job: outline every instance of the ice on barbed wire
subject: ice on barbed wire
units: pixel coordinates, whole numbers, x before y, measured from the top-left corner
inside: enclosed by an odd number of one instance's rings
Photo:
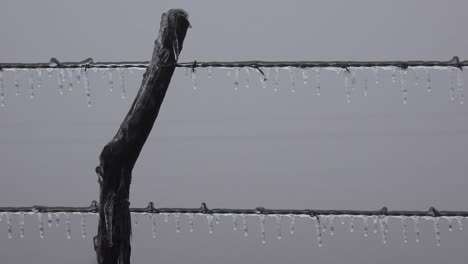
[[[245,68],[244,68],[246,76],[245,79],[245,88],[249,88],[250,86],[250,69],[251,68],[247,67]]]
[[[6,213],[7,230],[8,234],[8,238],[11,239],[12,237],[12,230],[11,219],[11,215],[10,213]]]
[[[247,217],[244,213],[242,216],[243,223],[243,227],[244,237],[248,237],[248,222]]]
[[[282,224],[282,216],[280,215],[275,215],[276,223],[276,229],[277,235],[277,239],[281,239],[282,237],[282,228],[281,230]]]
[[[414,228],[415,236],[415,240],[418,244],[420,240],[420,235],[419,224],[420,220],[419,216],[414,216],[412,217]]]
[[[180,225],[180,213],[175,213],[174,217],[176,228],[176,233],[180,233],[181,228]]]
[[[407,223],[407,218],[406,216],[402,216],[401,218],[402,224],[403,242],[406,243],[408,242],[408,233],[407,228],[408,230]]]
[[[71,239],[71,224],[70,213],[67,213],[65,214],[66,218],[66,233],[67,239]],[[109,233],[111,233],[109,237],[110,237],[110,246],[112,246],[112,231]],[[110,218],[111,228],[110,230],[112,230],[112,218]]]
[[[156,234],[157,230],[156,225],[157,227],[157,221],[156,216],[155,214],[151,214],[152,226],[152,234],[153,238],[156,238]]]
[[[403,104],[407,104],[407,88],[408,90],[407,83],[407,71],[408,70],[404,69],[400,71],[400,87],[402,95],[403,100]]]
[[[315,216],[317,217],[311,217],[315,220],[315,224],[316,234],[317,238],[318,246],[321,247],[323,246],[322,235],[321,220],[320,216]]]
[[[291,89],[291,92],[294,93],[296,92],[295,87],[295,83],[294,68],[292,67],[288,67],[289,76]]]
[[[237,217],[238,217],[235,213],[234,215],[233,213],[232,218],[234,231],[237,231],[238,230],[238,226]]]
[[[434,229],[435,237],[436,241],[436,245],[439,246],[441,245],[441,241],[440,226],[440,218],[438,217],[433,217]]]
[[[22,211],[19,216],[19,228],[20,238],[24,238],[24,233],[25,219],[25,215]]]
[[[44,238],[44,226],[43,217],[42,213],[39,213],[37,214],[38,218],[38,225],[40,237],[41,239]]]
[[[121,97],[122,99],[126,99],[126,95],[125,82],[125,73],[123,69],[121,69],[119,70],[119,74],[121,89]]]
[[[189,232],[193,232],[194,230],[194,215],[195,214],[192,213],[188,214],[189,222]]]
[[[314,69],[315,73],[315,86],[317,94],[319,97],[321,94],[321,72],[320,68],[316,68]]]
[[[277,92],[279,91],[279,68],[277,67],[274,68],[275,73],[274,86],[274,91]]]
[[[82,234],[83,239],[84,238],[86,238],[86,215],[84,213],[80,213],[80,217],[81,217],[80,222]]]
[[[266,243],[265,225],[265,216],[264,214],[260,214],[259,216],[258,214],[260,224],[261,234],[261,243],[264,244]]]
[[[5,107],[5,96],[4,85],[3,74],[3,70],[0,70],[0,105],[1,107]]]
[[[194,68],[192,68],[191,73],[191,78],[193,89],[193,90],[197,90],[198,86],[197,88],[197,82],[196,69]]]
[[[295,220],[296,216],[294,215],[290,215],[288,216],[290,221],[289,226],[289,231],[291,235],[293,235],[295,231]]]
[[[214,216],[210,214],[207,214],[206,216],[209,227],[209,234],[213,234],[214,232]]]

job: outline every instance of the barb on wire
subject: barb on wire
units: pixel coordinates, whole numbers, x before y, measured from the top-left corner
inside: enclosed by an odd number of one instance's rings
[[[440,211],[432,207],[426,211],[415,211],[389,210],[385,207],[379,210],[332,210],[310,209],[270,209],[259,207],[252,209],[227,209],[221,208],[209,209],[204,202],[199,208],[155,208],[153,202],[150,202],[148,206],[143,208],[130,208],[130,212],[140,214],[225,214],[268,215],[309,215],[313,216],[322,215],[332,215],[337,216],[342,215],[361,216],[408,216],[431,217],[468,217],[468,211]],[[59,212],[68,213],[99,213],[99,204],[94,200],[91,205],[87,207],[53,207],[43,206],[21,207],[0,207],[0,213],[55,213]]]
[[[198,61],[177,63],[176,67],[190,68],[190,69],[210,67],[231,68],[249,67],[253,68],[286,67],[309,68],[320,68],[333,67],[338,68],[361,67],[387,67],[391,66],[405,69],[409,67],[456,67],[461,69],[465,66],[468,66],[468,60],[460,61],[459,57],[455,56],[451,60],[445,61],[424,61],[420,60],[408,61],[242,61],[220,62],[213,61],[211,62],[196,62]],[[146,68],[150,61],[132,61],[110,62],[94,62],[92,57],[80,62],[61,62],[55,58],[51,58],[50,62],[46,63],[0,63],[0,69],[23,69],[76,68]]]

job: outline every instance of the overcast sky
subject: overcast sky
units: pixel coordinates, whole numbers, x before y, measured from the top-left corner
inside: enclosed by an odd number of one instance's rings
[[[211,80],[204,69],[197,72],[198,88],[195,92],[181,69],[175,72],[159,117],[134,169],[130,196],[131,206],[143,207],[153,200],[157,206],[198,207],[203,200],[210,207],[255,208],[378,209],[386,205],[389,209],[426,210],[432,205],[441,210],[468,210],[466,190],[468,183],[468,105],[450,101],[449,77],[446,71],[432,71],[432,92],[427,92],[424,71],[419,71],[420,85],[415,85],[414,72],[408,71],[408,103],[404,105],[399,85],[392,84],[390,71],[381,72],[380,86],[376,86],[370,71],[368,96],[363,96],[364,73],[357,73],[357,84],[349,105],[346,101],[343,77],[326,70],[321,75],[321,95],[317,97],[312,71],[308,86],[303,85],[300,72],[296,72],[296,93],[292,94],[287,70],[280,71],[278,92],[274,93],[272,84],[263,90],[257,73],[252,72],[250,88],[245,88],[245,73],[241,71],[239,91],[235,92],[232,78],[223,69],[214,69]],[[171,8],[182,8],[189,13],[192,27],[188,32],[179,61],[234,60],[448,60],[455,55],[468,60],[467,1],[406,0],[300,1],[61,1],[57,0],[23,1],[3,0],[0,4],[0,62],[46,62],[53,56],[63,61],[78,61],[90,57],[96,61],[149,60],[158,31],[161,14]],[[114,75],[115,87],[111,93],[103,72],[90,73],[92,107],[88,109],[84,88],[75,82],[73,90],[59,94],[55,73],[50,80],[45,71],[42,87],[35,90],[35,99],[30,101],[27,72],[19,72],[20,95],[15,96],[13,72],[4,73],[6,107],[0,110],[0,206],[62,205],[85,206],[98,197],[98,184],[94,169],[103,146],[113,137],[140,85],[142,71],[125,72],[126,100],[122,100],[118,77]],[[288,218],[283,221],[283,240],[276,240],[275,219],[267,217],[266,244],[262,246],[258,218],[249,217],[249,236],[244,238],[241,231],[234,231],[231,218],[223,217],[210,236],[206,218],[195,217],[195,232],[190,233],[186,216],[181,218],[181,232],[177,234],[173,217],[167,224],[159,217],[157,240],[152,238],[150,220],[141,216],[133,231],[132,263],[372,263],[460,263],[467,259],[468,230],[449,232],[446,220],[441,220],[441,246],[437,248],[432,221],[421,220],[421,243],[416,244],[412,221],[408,221],[409,242],[405,245],[399,219],[390,219],[389,242],[383,246],[379,232],[364,238],[362,221],[355,220],[355,232],[349,232],[349,218],[344,226],[336,220],[335,235],[324,234],[324,247],[318,247],[311,219],[298,219],[294,236],[288,233]],[[88,217],[87,239],[80,238],[80,217],[72,216],[72,239],[67,241],[64,224],[45,230],[45,239],[40,239],[35,216],[26,216],[26,238],[18,238],[17,216],[12,216],[13,238],[9,241],[5,221],[0,223],[0,263],[94,263],[95,257],[91,238],[97,231],[97,217]]]

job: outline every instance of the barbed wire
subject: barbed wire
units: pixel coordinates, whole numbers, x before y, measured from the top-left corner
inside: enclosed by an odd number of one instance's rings
[[[213,214],[266,215],[307,215],[312,216],[325,215],[332,215],[337,216],[341,215],[362,216],[409,216],[432,217],[468,217],[468,211],[440,211],[432,207],[425,211],[388,210],[386,206],[378,210],[331,210],[309,209],[269,209],[262,207],[257,207],[254,209],[227,209],[221,208],[209,209],[204,202],[199,208],[167,208],[163,207],[159,208],[154,207],[154,203],[150,202],[147,207],[141,208],[130,208],[130,213],[149,214],[204,214],[208,215]],[[0,207],[0,213],[99,213],[99,204],[94,200],[89,207],[70,207],[58,206],[54,207],[48,206],[16,207]]]
[[[228,68],[238,68],[243,67],[258,68],[285,67],[308,68],[324,68],[331,67],[340,68],[363,67],[398,67],[404,69],[411,67],[455,67],[461,69],[465,66],[468,66],[468,60],[460,61],[459,57],[455,56],[451,60],[445,61],[425,61],[421,60],[407,61],[241,61],[219,62],[215,61],[207,62],[196,62],[198,61],[177,63],[174,66],[184,68],[205,68],[209,67]],[[9,69],[50,69],[73,68],[99,68],[103,69],[108,68],[137,68],[144,69],[149,65],[149,61],[131,61],[109,62],[96,62],[91,58],[78,62],[61,62],[55,58],[51,58],[49,63],[0,63],[0,70]]]

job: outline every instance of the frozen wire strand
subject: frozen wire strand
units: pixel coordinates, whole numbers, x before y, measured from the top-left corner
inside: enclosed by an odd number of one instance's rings
[[[254,209],[221,209],[223,208],[209,209],[204,202],[200,208],[154,208],[152,201],[146,208],[130,208],[130,212],[138,214],[206,214],[204,215],[223,214],[252,215],[304,215],[315,216],[319,215],[326,216],[338,216],[342,215],[357,216],[376,216],[380,217],[389,216],[407,216],[430,217],[468,217],[468,211],[439,211],[432,207],[427,211],[402,211],[398,210],[390,211],[385,207],[379,210],[333,210],[297,209],[267,209],[262,207],[258,207]],[[99,213],[100,208],[97,202],[93,201],[91,205],[87,207],[67,207],[59,206],[55,207],[43,206],[21,207],[0,207],[0,213],[89,213]]]
[[[187,68],[203,68],[207,67],[220,68],[236,68],[247,67],[261,69],[259,68],[278,67],[317,68],[336,67],[340,68],[359,67],[390,67],[388,66],[404,68],[420,66],[425,67],[456,67],[461,69],[464,66],[468,66],[468,60],[460,61],[459,57],[455,56],[450,61],[424,61],[420,60],[408,61],[242,61],[220,62],[213,61],[211,62],[186,62],[164,65],[160,66],[171,66]],[[11,68],[18,69],[59,68],[147,68],[150,61],[132,61],[110,62],[94,62],[92,57],[80,62],[61,62],[55,58],[51,58],[50,62],[44,63],[0,63],[0,69],[6,69]]]

